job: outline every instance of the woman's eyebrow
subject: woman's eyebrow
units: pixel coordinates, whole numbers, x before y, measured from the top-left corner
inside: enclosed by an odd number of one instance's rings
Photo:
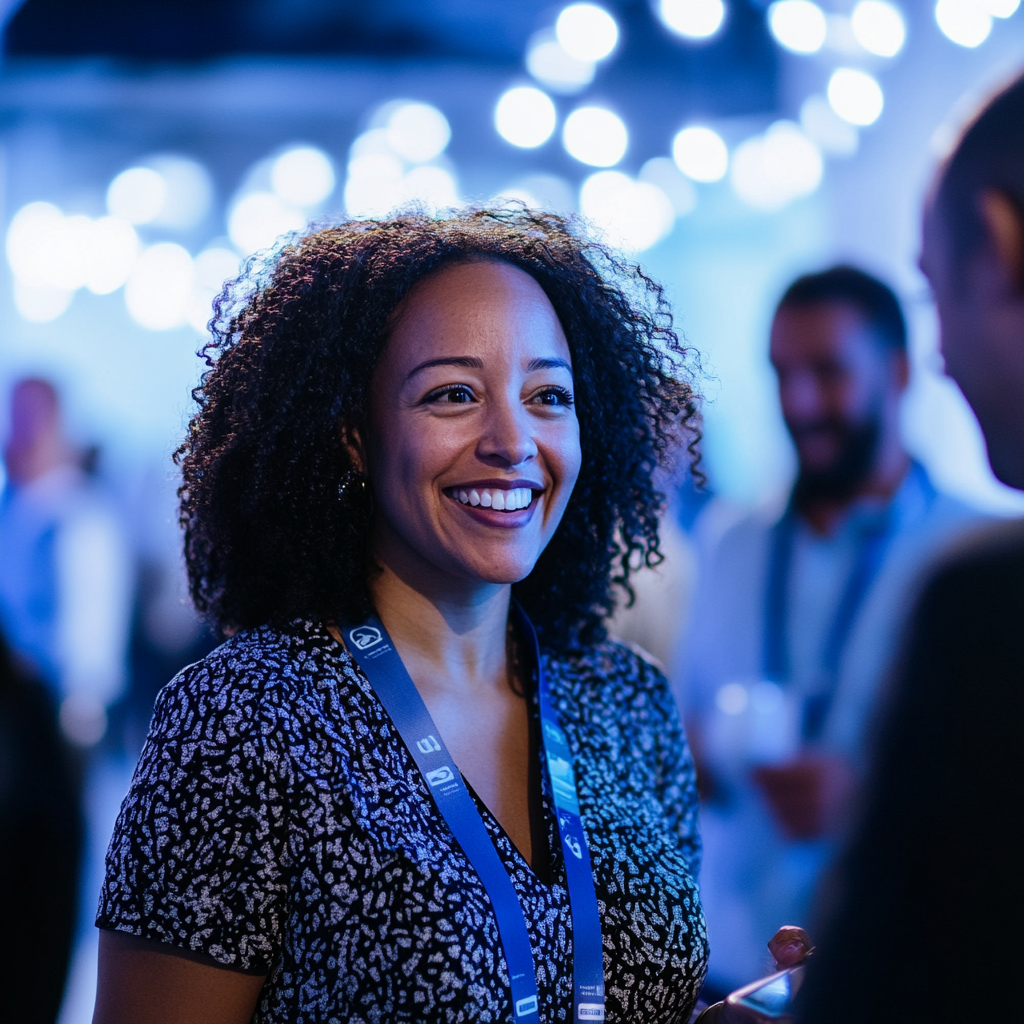
[[[559,358],[536,358],[529,363],[527,367],[528,373],[540,369],[565,368],[572,376],[572,366],[566,361]]]
[[[476,357],[462,356],[464,357],[442,357],[424,361],[412,369],[407,375],[406,382],[412,379],[415,375],[424,370],[436,366],[455,366],[478,369],[483,369],[483,361]]]

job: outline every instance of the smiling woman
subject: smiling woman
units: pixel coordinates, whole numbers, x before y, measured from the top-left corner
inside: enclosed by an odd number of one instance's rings
[[[707,949],[695,882],[699,860],[693,764],[663,677],[650,663],[604,636],[602,622],[634,564],[658,560],[656,466],[695,437],[695,401],[660,287],[553,216],[508,210],[344,224],[296,239],[225,289],[189,435],[179,452],[187,559],[194,602],[232,638],[162,691],[145,751],[115,832],[98,919],[103,931],[96,1021],[559,1020],[686,1020],[703,978]]]

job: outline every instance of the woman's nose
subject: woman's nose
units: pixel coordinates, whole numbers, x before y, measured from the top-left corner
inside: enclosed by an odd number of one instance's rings
[[[478,456],[486,461],[511,466],[521,465],[536,456],[538,449],[532,433],[529,417],[519,401],[494,403],[490,405],[484,422],[485,426],[477,447]]]

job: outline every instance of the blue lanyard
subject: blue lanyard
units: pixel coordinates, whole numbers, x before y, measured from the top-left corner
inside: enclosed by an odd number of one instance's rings
[[[886,551],[895,531],[895,520],[891,501],[881,516],[862,531],[853,570],[841,595],[832,624],[826,635],[820,666],[821,673],[818,688],[804,699],[802,734],[805,740],[812,741],[821,737],[834,698],[842,657],[860,609],[882,565]],[[766,679],[785,683],[791,672],[788,647],[789,592],[793,548],[798,516],[791,504],[772,531],[765,598],[765,625],[763,655],[763,669]],[[935,491],[924,470],[915,461],[909,473],[916,479],[929,502],[935,497]]]
[[[381,621],[373,615],[360,625],[344,624],[343,632],[349,651],[364,672],[409,749],[440,812],[484,885],[493,907],[510,976],[515,1022],[539,1022],[538,995],[531,945],[521,904],[480,814],[457,768]],[[517,622],[532,654],[538,688],[543,744],[563,848],[573,928],[574,970],[574,1020],[604,1020],[603,953],[598,909],[587,845],[580,814],[571,754],[566,737],[552,706],[535,631],[525,613],[516,605]]]

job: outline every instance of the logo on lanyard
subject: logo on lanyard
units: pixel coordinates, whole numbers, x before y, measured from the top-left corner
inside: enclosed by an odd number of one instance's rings
[[[416,746],[421,753],[426,754],[441,751],[441,746],[435,735],[429,735],[421,739],[416,742]]]
[[[596,1020],[603,1021],[605,1018],[605,1010],[603,1004],[589,1003],[578,1003],[578,1019],[583,1020]]]
[[[383,638],[380,630],[372,626],[363,625],[350,631],[349,638],[357,650],[363,651],[368,649],[381,642]]]
[[[437,786],[453,780],[454,775],[450,767],[446,765],[437,769],[427,772],[425,776],[431,787]]]

